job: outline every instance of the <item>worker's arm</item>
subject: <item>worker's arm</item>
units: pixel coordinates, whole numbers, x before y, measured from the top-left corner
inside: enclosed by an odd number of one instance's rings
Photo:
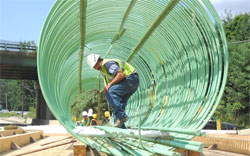
[[[111,86],[117,83],[118,83],[125,78],[125,74],[119,69],[116,74],[114,78],[110,83],[106,85],[103,91],[103,94],[107,94],[106,93]]]

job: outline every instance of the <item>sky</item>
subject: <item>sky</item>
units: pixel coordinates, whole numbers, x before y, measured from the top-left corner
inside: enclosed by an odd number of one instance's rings
[[[15,41],[17,42],[22,41],[30,41],[34,40],[37,45],[38,43],[41,31],[47,15],[55,0],[0,0],[0,40]],[[220,16],[224,14],[225,10],[231,10],[233,15],[248,12],[250,12],[250,0],[210,0],[213,5]]]

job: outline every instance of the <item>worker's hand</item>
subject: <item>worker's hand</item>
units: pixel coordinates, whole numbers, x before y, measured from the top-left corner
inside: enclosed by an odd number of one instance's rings
[[[110,86],[109,84],[107,85],[106,85],[103,91],[104,96],[108,90],[109,90]]]

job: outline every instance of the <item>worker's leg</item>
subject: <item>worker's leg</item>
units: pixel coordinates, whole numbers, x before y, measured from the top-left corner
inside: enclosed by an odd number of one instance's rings
[[[139,76],[136,74],[134,74],[126,78],[131,87],[130,86],[130,90],[126,95],[125,94],[123,99],[122,102],[124,103],[122,107],[123,107],[124,111],[127,104],[127,102],[130,97],[131,96],[135,93],[138,88],[139,84]]]
[[[123,104],[122,102],[123,96],[124,96],[127,89],[126,90],[126,85],[122,83],[118,83],[120,84],[116,84],[112,86],[111,86],[106,94],[107,99],[113,110],[114,120],[115,122],[118,118],[122,118],[126,115],[125,114],[122,109]]]
[[[111,86],[106,94],[108,101],[112,108],[114,112],[114,122],[118,119],[120,119],[126,117],[125,111],[125,107],[128,100],[131,95],[135,92],[138,87],[139,83],[139,79],[138,75],[134,74],[125,79],[119,83],[112,86]],[[121,126],[124,127],[126,126]]]
[[[124,111],[125,113],[125,107],[126,109],[127,102],[130,97],[131,96],[135,93],[138,88],[139,84],[139,79],[138,75],[132,75],[132,76],[127,78],[128,84],[129,82],[131,87],[129,92],[124,96],[123,101],[122,99],[123,104],[122,108]],[[126,129],[126,127],[124,123],[121,127],[121,128]]]
[[[132,74],[119,83],[112,86],[111,86],[106,94],[106,96],[110,104],[114,111],[114,115],[118,117],[119,119],[125,117],[126,117],[125,111],[125,107],[127,102],[129,98],[137,89],[139,85],[139,76],[136,74]]]
[[[114,116],[114,123],[115,125],[117,118],[118,120],[117,116]],[[125,129],[126,129],[126,127],[124,123],[120,128]]]
[[[113,111],[113,122],[115,123],[118,118],[117,117],[115,114],[115,112],[113,108],[112,107]],[[112,122],[111,121],[111,123],[112,123]]]

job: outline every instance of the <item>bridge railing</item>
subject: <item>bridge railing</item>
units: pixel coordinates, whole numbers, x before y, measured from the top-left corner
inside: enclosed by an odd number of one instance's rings
[[[36,52],[37,50],[37,46],[31,45],[35,43],[29,42],[17,42],[2,40],[0,40],[0,50],[10,51],[14,51],[17,52],[15,51],[26,52]]]

